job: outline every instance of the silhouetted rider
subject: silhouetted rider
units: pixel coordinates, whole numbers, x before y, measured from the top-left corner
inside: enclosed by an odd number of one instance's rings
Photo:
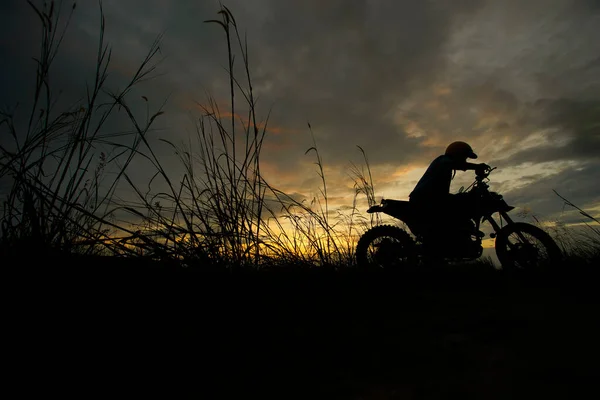
[[[450,224],[451,229],[464,229],[469,220],[468,213],[469,205],[466,201],[465,196],[450,194],[450,185],[456,170],[474,170],[479,174],[490,167],[484,163],[476,164],[467,162],[467,158],[476,159],[477,157],[470,145],[461,141],[457,141],[450,144],[446,149],[445,154],[441,155],[432,161],[428,168],[409,196],[411,203],[421,212],[425,213],[432,224],[433,228],[442,231],[446,230],[443,224]]]

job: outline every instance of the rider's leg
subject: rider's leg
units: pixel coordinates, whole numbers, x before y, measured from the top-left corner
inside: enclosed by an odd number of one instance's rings
[[[458,194],[460,195],[449,195],[447,204],[448,206],[447,218],[446,222],[449,229],[449,233],[455,242],[462,243],[471,243],[471,235],[475,234],[475,225],[470,217],[471,207],[466,196]]]

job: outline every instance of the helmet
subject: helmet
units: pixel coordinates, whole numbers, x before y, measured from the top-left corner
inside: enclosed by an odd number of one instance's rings
[[[464,142],[460,141],[455,141],[449,145],[446,149],[445,154],[455,157],[476,159],[477,157],[470,145]]]

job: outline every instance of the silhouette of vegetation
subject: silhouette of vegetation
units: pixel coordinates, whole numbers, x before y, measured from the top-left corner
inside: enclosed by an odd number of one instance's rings
[[[32,9],[39,18],[42,30],[39,56],[35,58],[36,72],[34,92],[30,108],[25,117],[18,107],[0,112],[0,125],[3,142],[0,148],[0,179],[11,186],[2,204],[1,239],[2,252],[26,255],[33,244],[38,252],[76,253],[89,254],[114,253],[119,246],[110,235],[116,230],[127,230],[114,223],[111,201],[119,184],[126,176],[126,172],[160,110],[142,124],[131,113],[127,103],[129,93],[144,80],[150,79],[155,68],[154,62],[159,49],[157,39],[123,90],[115,93],[109,92],[106,87],[111,59],[111,48],[104,42],[105,20],[101,9],[96,65],[92,82],[86,89],[87,97],[64,110],[57,109],[58,91],[51,83],[50,72],[75,10],[74,3],[62,30],[60,8],[55,6],[55,2],[45,3],[41,8],[28,1]],[[132,133],[106,133],[103,129],[111,117],[124,109],[131,121]],[[105,173],[107,166],[118,164],[121,169],[109,178]]]
[[[555,190],[552,191],[563,201],[565,206],[572,207],[588,220],[583,221],[584,227],[570,228],[559,222],[555,222],[553,226],[547,228],[552,235],[559,244],[570,263],[577,264],[597,265],[600,260],[600,221],[561,195]]]
[[[2,250],[21,255],[31,243],[37,243],[41,251],[61,253],[103,254],[175,261],[188,265],[212,264],[229,267],[269,265],[275,263],[299,263],[307,265],[351,264],[353,255],[352,228],[357,214],[342,228],[343,215],[332,216],[328,204],[327,185],[322,160],[316,145],[307,151],[315,153],[322,186],[317,195],[308,205],[271,186],[260,173],[260,157],[268,121],[258,120],[245,39],[241,35],[234,17],[224,5],[218,14],[222,19],[205,21],[223,29],[228,50],[227,62],[230,91],[230,107],[225,113],[220,110],[215,99],[209,96],[205,104],[198,104],[203,111],[198,123],[193,145],[179,146],[167,139],[159,139],[176,151],[186,173],[181,177],[172,177],[155,151],[149,137],[153,123],[164,112],[147,113],[145,122],[139,120],[129,99],[132,89],[153,76],[161,37],[157,38],[129,83],[119,93],[111,93],[106,88],[111,60],[111,48],[104,42],[105,20],[100,3],[100,34],[94,80],[84,101],[64,111],[54,109],[56,89],[50,83],[50,71],[75,8],[74,4],[61,32],[56,29],[62,17],[54,1],[39,7],[29,1],[32,10],[39,17],[43,30],[36,79],[36,88],[28,124],[23,131],[13,110],[2,111],[2,126],[13,141],[2,145],[0,177],[10,181],[12,186],[3,207],[2,228]],[[157,171],[150,182],[135,182],[127,168],[136,156],[150,163]],[[103,130],[106,123],[116,112],[125,115],[131,124],[128,133],[108,133]],[[124,203],[115,198],[116,189],[124,185],[131,187],[137,198]],[[236,77],[234,65],[237,50],[243,62],[243,78]],[[160,179],[167,189],[155,193],[151,189]],[[109,183],[105,171],[112,166]],[[116,216],[126,213],[129,217],[118,220]],[[141,97],[148,104],[147,96]]]

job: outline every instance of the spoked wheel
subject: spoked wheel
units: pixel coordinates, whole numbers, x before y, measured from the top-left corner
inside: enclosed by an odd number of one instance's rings
[[[356,252],[357,263],[362,266],[385,268],[399,268],[414,264],[416,261],[415,243],[408,233],[398,227],[387,225],[381,225],[373,228],[367,231],[360,239],[357,245]]]
[[[535,226],[525,223],[516,223],[508,225],[498,232],[495,247],[498,258],[504,269],[520,269],[533,270],[542,268],[558,263],[561,259],[562,255],[559,247],[549,235],[541,229]]]

